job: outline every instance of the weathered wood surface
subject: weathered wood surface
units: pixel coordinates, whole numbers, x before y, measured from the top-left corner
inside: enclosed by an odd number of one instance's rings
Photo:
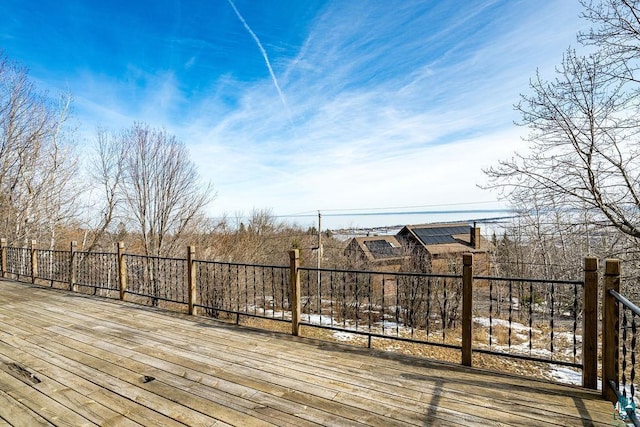
[[[199,317],[176,314],[118,301],[102,299],[2,280],[0,284],[0,425],[145,425],[152,426],[201,425],[284,425],[288,426],[335,425],[419,426],[432,425],[612,425],[613,407],[595,392],[424,360],[228,325]]]

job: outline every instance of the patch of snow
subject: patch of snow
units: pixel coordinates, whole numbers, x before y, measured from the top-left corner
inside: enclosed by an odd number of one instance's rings
[[[552,364],[549,372],[550,376],[556,381],[566,384],[578,385],[582,385],[582,374],[581,372],[571,368]]]
[[[491,319],[483,317],[474,317],[473,322],[478,325],[488,328],[491,324],[495,326],[511,327],[511,330],[517,333],[522,333],[526,332],[528,335],[529,327],[523,324],[516,322],[511,322],[511,325],[508,320],[500,319]],[[534,328],[532,331],[534,333],[540,333],[541,331]]]
[[[333,336],[336,340],[348,342],[353,340],[354,338],[354,334],[349,333],[345,332],[338,331],[334,332],[333,331]]]
[[[263,312],[263,316],[267,318],[286,319],[291,319],[291,312],[286,312],[270,310],[264,310]]]
[[[383,327],[383,325],[385,329],[394,329],[398,328],[401,329],[405,329],[405,327],[395,322],[391,321],[385,321],[383,322],[379,322],[375,323],[375,326],[378,326]]]
[[[302,320],[313,324],[322,325],[328,325],[337,324],[337,322],[329,316],[325,315],[313,314],[302,314],[301,317]]]

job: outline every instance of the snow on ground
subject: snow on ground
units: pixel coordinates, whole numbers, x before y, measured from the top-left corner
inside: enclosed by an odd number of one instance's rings
[[[563,339],[567,341],[568,342],[573,342],[573,336],[574,338],[573,332],[554,332],[554,341],[557,340]],[[582,336],[577,334],[575,336],[577,344],[582,342]]]
[[[353,340],[354,338],[354,334],[348,333],[347,332],[335,331],[332,335],[336,340],[341,341],[348,342]]]
[[[326,315],[312,314],[302,314],[301,317],[302,321],[303,321],[317,325],[327,325],[329,326],[338,324],[336,320]]]
[[[571,368],[563,366],[551,364],[549,374],[553,380],[565,384],[578,385],[582,385],[582,374],[581,372]]]
[[[473,320],[474,323],[487,328],[492,324],[494,326],[502,326],[507,328],[511,327],[511,330],[517,333],[529,333],[529,326],[519,323],[515,322],[511,322],[511,324],[508,320],[500,319],[491,319],[483,317],[474,317]],[[537,329],[533,328],[532,331],[534,333],[540,333],[541,331]]]

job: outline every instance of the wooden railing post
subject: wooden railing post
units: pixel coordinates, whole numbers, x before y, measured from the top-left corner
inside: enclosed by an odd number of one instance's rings
[[[188,294],[188,311],[190,315],[197,315],[197,310],[196,303],[197,305],[196,278],[196,265],[194,261],[195,255],[195,246],[187,246],[187,272]]]
[[[292,315],[292,335],[297,336],[299,335],[300,310],[300,285],[299,262],[299,249],[294,249],[289,252],[290,258],[290,273],[291,295],[291,299],[290,303]]]
[[[7,277],[7,242],[6,238],[1,238],[0,241],[0,267],[2,271],[2,277],[5,278]]]
[[[602,330],[603,336],[602,340],[603,344],[602,355],[603,358],[602,393],[603,398],[614,403],[618,402],[616,394],[609,386],[609,381],[613,381],[617,386],[619,382],[619,330],[620,326],[619,311],[619,305],[616,299],[608,293],[612,289],[619,293],[620,288],[620,279],[621,269],[619,260],[610,259],[605,261],[605,272],[603,296],[603,326]]]
[[[127,285],[126,281],[127,281],[126,269],[125,248],[123,242],[118,242],[117,247],[118,278],[120,298],[124,302]]]
[[[37,250],[36,248],[37,244],[36,240],[32,240],[31,243],[30,253],[31,259],[31,273],[32,283],[35,283],[36,279],[38,276]]]
[[[473,288],[473,256],[470,252],[466,254],[463,254],[463,275],[462,279],[463,283],[462,298],[462,364],[466,366],[472,366],[472,327],[473,321],[472,310]]]
[[[582,339],[583,353],[582,357],[583,361],[583,371],[582,375],[583,383],[583,387],[597,390],[598,366],[597,367],[598,337],[598,314],[597,310],[598,304],[598,259],[593,257],[586,257],[584,260],[584,277],[583,300],[583,335]]]
[[[75,272],[75,261],[77,246],[77,241],[72,241],[70,245],[69,268],[69,291],[75,291],[75,285],[76,281]]]

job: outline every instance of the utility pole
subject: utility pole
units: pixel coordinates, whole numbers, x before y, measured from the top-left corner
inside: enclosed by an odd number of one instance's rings
[[[317,268],[320,269],[321,267],[321,261],[323,253],[322,246],[322,242],[321,213],[319,209],[318,212],[318,249]]]

